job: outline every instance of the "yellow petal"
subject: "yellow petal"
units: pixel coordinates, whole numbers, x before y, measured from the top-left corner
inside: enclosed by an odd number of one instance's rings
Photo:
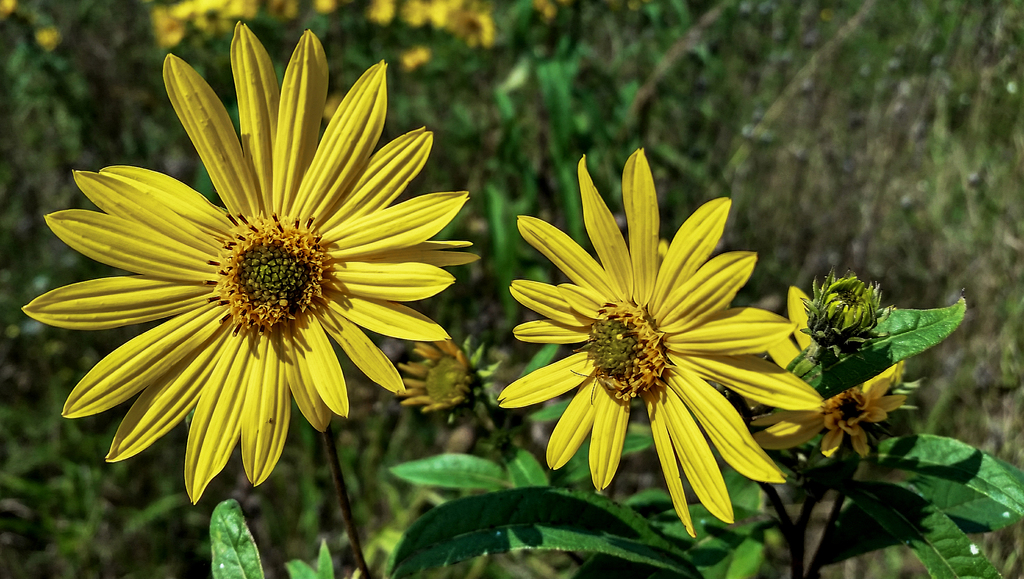
[[[667,384],[695,416],[725,461],[743,475],[756,481],[769,482],[783,482],[784,478],[780,470],[756,443],[734,407],[726,400],[724,396],[703,380],[687,371],[676,368],[665,373]]]
[[[546,320],[537,320],[520,324],[513,329],[514,336],[521,341],[531,343],[545,343],[568,344],[582,342],[588,340],[590,330],[589,326],[569,326]]]
[[[616,297],[624,301],[632,297],[633,277],[629,254],[625,242],[612,214],[596,189],[586,168],[586,157],[584,156],[578,164],[578,175],[581,191],[585,227],[603,266],[607,274],[607,278],[616,291]]]
[[[636,304],[648,304],[654,292],[659,265],[658,245],[659,241],[660,219],[657,199],[652,174],[643,149],[638,149],[627,161],[622,177],[623,199],[628,225],[630,254],[632,259],[633,283],[632,297]]]
[[[796,346],[792,338],[788,337],[777,342],[768,348],[767,352],[773,361],[782,368],[787,368],[790,362],[797,357],[800,351]]]
[[[280,94],[278,79],[269,55],[260,42],[246,25],[240,22],[236,24],[231,45],[231,63],[238,104],[242,150],[245,158],[252,167],[259,194],[260,207],[265,215],[280,209],[280,205],[273,202],[273,151],[277,128]]]
[[[336,211],[328,211],[326,219],[321,226],[322,231],[332,230],[339,223],[371,214],[388,206],[403,192],[410,181],[417,176],[428,158],[432,145],[433,137],[432,133],[421,128],[400,136],[389,143],[371,157],[368,164],[349,194],[344,196]]]
[[[39,296],[23,308],[24,312],[35,320],[54,326],[73,329],[106,329],[155,320],[180,314],[199,308],[208,302],[207,298],[211,293],[209,286],[182,284],[133,276],[122,276],[85,281],[58,288]]]
[[[905,403],[907,397],[904,395],[890,395],[880,398],[876,403],[876,407],[887,413],[895,411],[897,409]]]
[[[196,503],[209,483],[225,466],[240,436],[242,412],[250,376],[251,363],[255,360],[257,337],[248,333],[228,337],[210,378],[201,395],[190,425],[185,460],[185,475],[186,489],[192,502]]]
[[[248,164],[244,162],[240,145],[231,121],[223,105],[208,84],[187,63],[169,53],[164,62],[163,75],[166,88],[173,107],[197,151],[210,176],[215,189],[230,213],[257,214],[259,208],[253,177]]]
[[[291,325],[292,337],[295,343],[296,361],[302,377],[312,383],[320,397],[334,413],[344,417],[348,416],[349,406],[346,382],[338,359],[324,329],[314,316],[307,314],[298,317]]]
[[[444,340],[450,337],[444,329],[422,314],[406,306],[388,301],[347,295],[331,290],[326,290],[324,294],[331,312],[371,331],[396,338],[423,341],[431,341]]]
[[[820,411],[804,410],[806,411],[782,411],[754,421],[750,424],[757,426],[771,424],[770,428],[753,434],[755,440],[762,448],[771,449],[787,449],[806,443],[819,433],[824,427],[823,417]]]
[[[828,457],[835,453],[841,445],[845,431],[837,428],[829,431],[823,436],[821,443],[821,451],[824,456]]]
[[[220,253],[222,243],[208,235],[190,221],[164,204],[162,200],[149,195],[148,188],[140,188],[134,185],[134,181],[112,174],[75,171],[74,176],[75,182],[91,201],[107,213],[146,226],[171,239],[190,248],[199,254],[214,258]]]
[[[342,348],[354,364],[371,380],[389,391],[398,393],[406,391],[400,374],[391,361],[366,335],[362,330],[343,316],[337,315],[331,310],[322,310],[318,309],[314,311],[326,330]]]
[[[448,192],[422,195],[399,204],[342,224],[343,226],[325,232],[325,240],[331,243],[330,254],[334,259],[345,261],[380,252],[407,248],[425,241],[437,233],[451,221],[468,199],[467,192]]]
[[[386,65],[381,61],[366,71],[346,95],[331,119],[299,190],[299,201],[294,212],[298,215],[329,215],[334,212],[352,187],[362,175],[383,128],[387,105],[386,78]]]
[[[568,277],[573,283],[593,290],[610,299],[617,295],[605,270],[570,237],[542,220],[527,216],[519,216],[517,223],[522,237],[532,246],[546,257]]]
[[[619,464],[628,422],[630,406],[628,400],[623,401],[612,395],[606,388],[596,387],[593,401],[595,414],[589,456],[589,461],[593,482],[597,490],[602,490],[610,484]]]
[[[186,218],[208,234],[219,239],[225,239],[232,226],[224,211],[214,205],[202,195],[190,187],[167,175],[146,169],[128,166],[112,166],[101,169],[100,174],[117,176],[128,181],[164,206]]]
[[[398,301],[409,301],[425,299],[436,295],[454,282],[452,275],[436,266],[412,262],[400,263],[349,261],[335,264],[331,274],[344,293],[385,300]]]
[[[800,330],[807,329],[808,318],[804,301],[809,299],[808,295],[794,285],[789,288],[787,299],[788,318],[796,324],[796,328],[794,336],[801,350],[805,349],[811,344],[811,337]]]
[[[223,326],[207,343],[200,347],[195,358],[182,360],[160,380],[148,386],[134,403],[117,430],[105,460],[112,462],[127,459],[146,449],[153,443],[182,422],[195,407],[201,393],[210,377],[230,331],[229,326]]]
[[[660,267],[651,300],[649,310],[654,317],[659,320],[671,303],[666,301],[674,290],[685,282],[703,265],[714,249],[722,235],[731,203],[728,198],[719,198],[708,202],[699,207],[683,224],[676,233]]]
[[[224,312],[219,306],[209,305],[173,318],[130,340],[105,357],[87,373],[69,395],[63,410],[63,417],[74,418],[96,414],[123,402],[173,369],[180,360],[194,357],[201,345],[221,327],[217,320]]]
[[[271,334],[273,341],[272,345],[279,360],[282,377],[289,389],[300,411],[309,423],[317,430],[321,432],[325,431],[330,422],[333,415],[331,411],[323,401],[313,383],[299,366],[300,353],[296,352],[297,345],[289,325],[284,325],[281,330]]]
[[[273,209],[281,215],[305,215],[295,212],[306,199],[299,199],[300,185],[315,154],[328,86],[328,70],[325,55],[321,43],[311,31],[306,30],[295,49],[286,69],[281,91],[276,132],[273,151]],[[323,195],[325,191],[314,191],[315,195]]]
[[[209,256],[157,233],[153,230],[128,220],[98,212],[75,209],[59,211],[46,216],[46,222],[54,233],[69,246],[86,256],[105,264],[132,272],[159,278],[192,282],[199,282],[216,279],[216,267],[207,263]]]
[[[746,397],[771,406],[788,410],[816,410],[821,406],[822,398],[814,389],[797,377],[774,364],[752,355],[728,356],[693,355],[680,356],[670,353],[670,359],[678,366],[689,369],[706,379],[719,383]]]
[[[269,476],[281,456],[288,431],[291,412],[291,398],[288,387],[284,380],[284,370],[269,336],[263,336],[258,343],[258,356],[249,373],[249,383],[243,410],[241,429],[241,451],[244,469],[252,485],[259,485]]]
[[[676,512],[690,537],[697,538],[688,509],[685,493],[679,471],[676,456],[666,423],[668,419],[664,414],[664,400],[666,389],[662,388],[657,391],[642,391],[641,395],[644,401],[649,416],[656,449],[670,495]]]
[[[541,402],[560,395],[579,385],[594,372],[594,367],[586,352],[579,352],[559,361],[539,369],[509,384],[498,397],[499,405],[505,408],[517,408]]]
[[[727,488],[716,460],[707,442],[690,413],[682,401],[671,389],[667,389],[665,398],[662,405],[669,433],[685,475],[701,503],[708,509],[710,513],[726,523],[732,523],[734,519],[733,509]]]
[[[748,354],[766,352],[770,346],[788,338],[795,326],[787,319],[767,311],[755,308],[732,308],[705,316],[699,325],[693,325],[682,333],[666,334],[665,339],[668,348],[676,353],[705,353],[725,355]]]
[[[552,432],[547,446],[546,455],[547,463],[551,469],[558,469],[565,465],[575,454],[582,443],[590,433],[594,422],[595,408],[591,401],[597,383],[591,379],[583,383],[560,418]]]
[[[557,287],[560,296],[569,304],[576,313],[591,320],[596,320],[601,316],[600,311],[608,302],[605,298],[592,289],[572,284],[561,284]]]
[[[511,295],[522,305],[556,322],[570,326],[582,326],[591,321],[576,314],[573,309],[554,285],[528,280],[513,280],[510,289]]]
[[[734,297],[750,276],[756,263],[756,253],[735,251],[722,254],[711,259],[684,283],[674,290],[667,300],[660,315],[653,314],[658,321],[661,330],[667,333],[680,333],[696,322],[701,316],[727,308]]]
[[[442,250],[472,246],[471,242],[448,242],[426,241],[407,248],[387,251],[377,254],[369,254],[360,258],[365,261],[375,261],[396,263],[413,261],[441,267],[463,265],[480,260],[478,255],[462,252],[451,252]]]

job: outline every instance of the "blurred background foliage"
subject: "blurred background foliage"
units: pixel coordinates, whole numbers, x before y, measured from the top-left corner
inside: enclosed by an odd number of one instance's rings
[[[70,172],[126,163],[166,172],[213,196],[209,180],[166,99],[160,62],[169,49],[193,65],[235,110],[228,49],[234,20],[244,18],[267,47],[280,73],[303,28],[312,29],[326,45],[334,103],[374,61],[389,61],[389,108],[384,140],[424,125],[435,132],[433,155],[410,193],[468,189],[472,200],[444,236],[473,241],[482,261],[456,269],[458,284],[420,307],[454,335],[490,346],[485,363],[500,361],[496,389],[515,377],[537,347],[514,343],[509,329],[525,317],[506,291],[512,278],[557,280],[549,264],[519,239],[515,215],[539,215],[584,240],[575,166],[583,154],[600,191],[620,216],[620,170],[631,151],[645,146],[654,172],[666,238],[701,201],[730,195],[734,208],[720,249],[757,250],[760,263],[737,301],[781,311],[789,284],[807,289],[833,266],[881,283],[886,301],[902,307],[939,307],[966,296],[969,317],[951,340],[909,363],[906,376],[925,380],[895,429],[954,436],[1020,466],[1024,463],[1024,259],[1024,203],[1022,198],[1024,2],[958,0],[588,0],[372,0],[196,0],[184,2],[0,0],[0,577],[191,577],[209,574],[207,524],[218,499],[239,498],[272,577],[282,577],[287,559],[313,560],[320,538],[327,538],[337,565],[352,568],[316,435],[300,420],[271,479],[253,490],[235,457],[196,506],[189,505],[182,483],[185,425],[127,463],[102,462],[123,411],[72,421],[59,417],[65,396],[98,359],[144,328],[75,332],[42,326],[21,314],[20,307],[49,288],[113,273],[64,246],[44,225],[44,213],[87,205]],[[446,450],[485,452],[470,419],[422,415],[361,378],[349,364],[351,417],[335,423],[370,562],[379,569],[403,529],[426,508],[453,495],[403,484],[386,467]],[[570,557],[509,554],[436,572],[439,577],[561,577],[577,566]],[[921,572],[905,551],[891,550],[826,569],[826,577],[913,576]],[[1021,577],[1024,530],[1018,525],[977,540],[1006,577]],[[652,449],[624,459],[612,497],[662,484]],[[511,434],[541,455],[548,425],[526,422]],[[411,344],[380,338],[381,347],[395,360],[407,360]],[[777,554],[760,571],[765,578],[783,575]]]

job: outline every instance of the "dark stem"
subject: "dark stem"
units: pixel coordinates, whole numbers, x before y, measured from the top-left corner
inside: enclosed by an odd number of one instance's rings
[[[807,571],[806,579],[817,579],[819,576],[820,569],[823,564],[823,557],[825,550],[825,546],[831,535],[834,530],[835,524],[841,511],[842,506],[845,500],[845,496],[841,491],[836,498],[831,509],[822,534],[818,547]]]
[[[332,475],[336,492],[340,505],[342,516],[357,565],[363,579],[370,579],[371,576],[362,551],[345,484],[341,469],[333,433],[329,423],[326,430],[321,433],[323,438],[325,450]]]
[[[781,530],[789,546],[791,561],[791,574],[793,579],[803,579],[804,543],[807,525],[812,510],[816,502],[815,498],[809,495],[802,506],[799,517],[795,523],[787,512],[781,498],[773,486],[768,483],[760,482],[761,486],[778,515]]]

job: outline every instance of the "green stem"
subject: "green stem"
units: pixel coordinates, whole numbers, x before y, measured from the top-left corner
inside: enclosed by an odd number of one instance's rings
[[[823,555],[825,551],[825,546],[829,540],[833,531],[845,499],[845,495],[840,491],[834,502],[825,525],[818,547],[807,571],[806,579],[818,579],[820,570],[823,564]]]
[[[352,513],[347,491],[341,469],[333,433],[329,423],[327,428],[321,433],[336,492],[340,505],[342,516],[353,552],[356,563],[363,579],[370,579],[371,575],[363,554],[357,530]]]

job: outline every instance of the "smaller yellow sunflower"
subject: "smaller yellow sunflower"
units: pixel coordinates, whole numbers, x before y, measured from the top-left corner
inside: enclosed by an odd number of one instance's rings
[[[407,406],[423,406],[422,413],[454,408],[464,402],[469,398],[475,377],[474,367],[461,348],[450,339],[431,343],[418,342],[413,351],[424,359],[420,362],[400,363],[397,367],[407,375],[402,378],[407,390],[396,394],[404,400],[400,404]]]
[[[821,442],[821,452],[830,457],[841,445],[845,434],[849,434],[854,449],[861,457],[869,453],[868,434],[873,424],[885,421],[889,413],[902,406],[906,399],[905,395],[886,395],[890,387],[898,384],[902,381],[903,362],[901,361],[865,383],[822,401],[820,408],[813,410],[784,411],[756,419],[751,424],[755,426],[770,426],[765,430],[754,434],[754,438],[763,448],[776,450],[794,447],[808,442],[824,429],[828,430]],[[793,336],[801,348],[807,348],[811,338],[799,330],[807,327],[807,317],[804,302],[809,297],[797,287],[790,287],[788,299],[789,317],[798,327]],[[792,341],[788,339],[769,349],[769,354],[781,367],[786,367],[800,352]]]

